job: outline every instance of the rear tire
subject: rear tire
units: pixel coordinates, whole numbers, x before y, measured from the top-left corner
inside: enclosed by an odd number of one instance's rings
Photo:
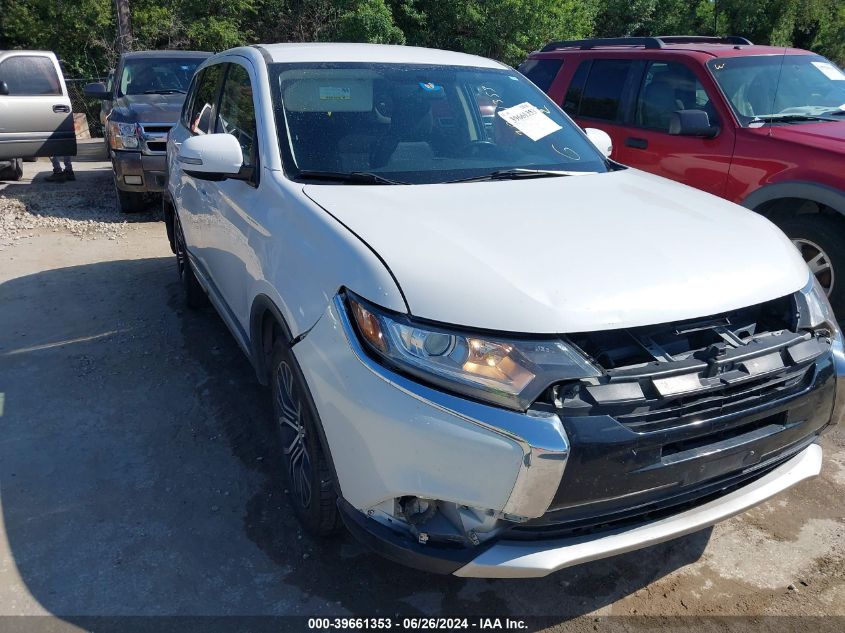
[[[324,452],[317,424],[319,424],[316,411],[310,398],[304,378],[296,360],[287,344],[278,339],[274,345],[272,358],[270,383],[273,400],[274,426],[279,437],[281,449],[282,479],[280,483],[288,492],[288,500],[302,526],[311,533],[320,536],[327,536],[337,531],[341,525],[337,504],[333,471]]]
[[[208,302],[208,298],[198,281],[191,265],[185,246],[185,240],[181,225],[175,217],[175,252],[176,256],[177,270],[183,290],[186,306],[193,311],[204,307]]]
[[[20,181],[23,175],[23,162],[21,158],[10,159],[10,165],[0,170],[0,180],[13,181]]]
[[[845,222],[837,218],[819,214],[790,216],[776,223],[795,244],[823,287],[828,292],[828,296],[835,313],[841,318],[845,318]]]

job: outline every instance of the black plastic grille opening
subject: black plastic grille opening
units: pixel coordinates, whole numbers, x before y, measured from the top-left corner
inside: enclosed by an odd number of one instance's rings
[[[738,412],[749,407],[762,405],[791,395],[800,393],[809,386],[813,377],[813,367],[804,366],[793,372],[786,371],[774,376],[768,376],[734,385],[725,385],[703,394],[682,396],[676,399],[647,403],[645,410],[617,415],[617,419],[628,427],[639,432],[646,432],[665,429],[676,425]]]

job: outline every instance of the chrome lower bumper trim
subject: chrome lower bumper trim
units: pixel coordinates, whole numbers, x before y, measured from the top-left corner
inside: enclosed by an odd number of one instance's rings
[[[567,567],[620,554],[683,536],[745,511],[801,481],[819,475],[822,462],[822,449],[818,444],[813,444],[791,459],[759,479],[720,498],[672,516],[631,528],[567,539],[538,541],[500,541],[463,567],[454,572],[456,576],[498,578],[527,577],[540,577]]]

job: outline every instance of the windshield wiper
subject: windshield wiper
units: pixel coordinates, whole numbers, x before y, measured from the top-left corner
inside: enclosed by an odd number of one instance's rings
[[[315,170],[300,170],[297,176],[304,178],[322,180],[327,180],[352,184],[406,185],[410,183],[390,179],[375,173],[358,171],[350,172],[338,172]]]
[[[505,169],[474,177],[455,180],[447,181],[448,184],[494,180],[510,180],[524,178],[534,178],[557,177],[580,175],[593,174],[598,172],[589,172],[556,170],[515,168],[513,169]]]
[[[809,121],[830,121],[829,115],[788,114],[784,114],[782,115],[773,115],[757,116],[750,122],[776,122]]]
[[[825,112],[824,115],[827,116],[845,116],[845,109],[839,109],[828,112]]]
[[[174,93],[187,94],[187,91],[181,89],[172,88],[168,89],[164,89],[148,90],[143,93],[145,94],[172,94]]]

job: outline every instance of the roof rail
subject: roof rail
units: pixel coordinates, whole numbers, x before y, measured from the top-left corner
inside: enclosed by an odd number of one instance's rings
[[[562,48],[578,48],[582,50],[586,50],[601,46],[642,46],[648,49],[658,49],[663,47],[661,42],[658,38],[652,37],[624,37],[620,38],[601,38],[574,40],[555,41],[548,44],[540,50],[546,52],[556,50]]]
[[[662,36],[658,37],[635,37],[605,38],[553,41],[542,48],[540,52],[547,52],[565,48],[576,48],[584,50],[607,46],[630,46],[643,47],[647,49],[660,49],[671,44],[693,44],[697,43],[745,45],[753,45],[748,39],[737,36],[716,37],[710,36]]]
[[[709,36],[658,36],[658,39],[667,44],[694,44],[699,43],[722,44],[745,45],[753,45],[751,41],[741,36],[725,36],[721,37]]]

